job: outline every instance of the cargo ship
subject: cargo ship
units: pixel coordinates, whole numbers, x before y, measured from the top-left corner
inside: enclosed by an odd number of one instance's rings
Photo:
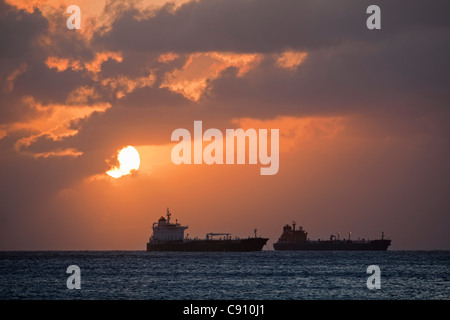
[[[311,240],[307,238],[307,232],[300,226],[298,230],[296,230],[296,225],[293,221],[292,226],[287,224],[283,228],[282,234],[276,243],[272,244],[275,250],[286,250],[309,251],[386,251],[392,241],[388,239],[384,239],[384,231],[382,234],[381,239],[373,240],[360,239],[356,240],[351,240],[351,233],[349,233],[348,239],[340,239],[340,234],[336,235],[331,235],[329,240]]]
[[[205,239],[190,239],[184,236],[184,231],[189,227],[180,225],[176,219],[174,224],[171,221],[171,213],[167,208],[167,218],[162,217],[152,225],[153,232],[147,244],[147,251],[232,251],[236,252],[255,251],[261,251],[263,247],[267,242],[268,238],[257,237],[255,228],[254,232],[254,237],[250,237],[242,239],[235,237],[233,240],[230,233],[208,233]]]

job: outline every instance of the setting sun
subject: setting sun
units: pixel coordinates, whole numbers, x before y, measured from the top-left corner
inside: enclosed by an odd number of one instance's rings
[[[105,173],[114,178],[118,178],[124,175],[128,175],[134,170],[138,170],[140,165],[140,157],[138,152],[135,148],[131,146],[127,146],[118,153],[118,157],[119,167],[115,167]]]

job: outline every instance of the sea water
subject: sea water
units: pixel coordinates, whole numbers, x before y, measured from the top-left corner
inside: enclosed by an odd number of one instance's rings
[[[123,251],[70,251],[0,252],[0,299],[104,299],[209,300],[285,300],[312,299],[316,300],[341,299],[349,300],[370,299],[450,299],[450,251],[396,251],[374,252],[285,252],[267,251],[244,253],[221,252],[210,253]],[[369,289],[367,281],[371,274],[366,271],[371,264],[380,268],[380,289]],[[79,267],[80,289],[68,289],[67,281],[71,274],[66,270],[71,264]]]

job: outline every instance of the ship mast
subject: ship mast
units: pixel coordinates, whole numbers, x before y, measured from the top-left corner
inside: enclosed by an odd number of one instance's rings
[[[169,210],[169,208],[167,208],[167,221],[168,225],[170,222],[170,218],[171,214]]]

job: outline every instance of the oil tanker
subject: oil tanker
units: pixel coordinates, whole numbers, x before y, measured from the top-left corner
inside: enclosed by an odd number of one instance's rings
[[[268,238],[257,237],[255,228],[254,233],[254,237],[250,237],[242,239],[235,237],[233,240],[230,233],[208,233],[205,239],[190,239],[184,236],[184,231],[189,227],[180,225],[176,218],[175,223],[171,223],[171,213],[167,208],[167,219],[162,217],[152,225],[153,232],[147,244],[147,251],[232,251],[236,252],[255,251],[261,251],[263,247],[267,242]],[[219,239],[214,237],[220,236]]]
[[[287,224],[283,228],[282,234],[276,243],[272,244],[275,250],[286,250],[309,251],[386,251],[392,241],[388,239],[384,239],[384,233],[382,233],[381,239],[373,240],[360,239],[356,240],[351,240],[351,233],[349,233],[348,239],[340,239],[340,234],[336,235],[331,235],[329,240],[309,240],[307,237],[307,232],[300,226],[298,230],[294,229],[296,225],[293,221],[292,226]]]

